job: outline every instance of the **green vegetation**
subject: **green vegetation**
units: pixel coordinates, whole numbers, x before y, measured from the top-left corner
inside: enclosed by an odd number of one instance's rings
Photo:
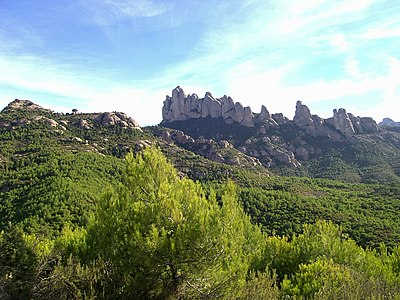
[[[159,138],[155,130],[163,131],[161,127],[140,130],[115,126],[101,126],[92,122],[90,131],[77,126],[82,118],[93,120],[94,114],[61,115],[44,111],[34,112],[19,110],[0,114],[0,297],[4,299],[400,299],[400,203],[399,164],[396,158],[396,140],[389,144],[376,140],[376,147],[370,147],[371,137],[363,142],[332,147],[321,141],[312,141],[328,148],[319,158],[311,160],[295,171],[279,165],[279,172],[296,176],[276,176],[264,167],[227,165],[215,162]],[[37,115],[69,124],[66,129],[50,126],[43,118],[32,122]],[[249,133],[242,127],[242,131],[231,131],[238,140]],[[296,138],[296,133],[287,129],[286,134]]]
[[[319,221],[313,225],[304,225],[302,233],[288,238],[262,233],[259,227],[253,225],[238,203],[234,184],[230,182],[221,187],[219,202],[214,191],[205,192],[200,185],[187,178],[180,178],[176,170],[156,148],[150,148],[135,156],[128,155],[120,183],[104,192],[95,206],[94,214],[85,228],[70,229],[65,227],[57,238],[47,238],[25,233],[18,226],[8,225],[0,234],[0,297],[6,299],[22,298],[41,299],[176,299],[273,299],[380,299],[400,299],[400,246],[395,247],[390,253],[382,243],[378,250],[366,250],[344,235],[338,226],[325,221]]]

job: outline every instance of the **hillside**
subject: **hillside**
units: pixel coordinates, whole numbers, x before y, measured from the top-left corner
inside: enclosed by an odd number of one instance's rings
[[[398,133],[394,130],[384,130],[377,126],[377,132],[356,133],[347,136],[331,128],[334,138],[314,136],[289,120],[264,132],[254,127],[209,116],[163,123],[159,126],[141,127],[132,118],[121,112],[81,113],[76,110],[68,114],[55,113],[28,100],[14,100],[0,114],[0,298],[67,299],[94,298],[98,299],[143,298],[157,299],[198,298],[246,299],[298,299],[297,295],[315,295],[316,299],[330,299],[344,293],[353,299],[399,296],[400,190],[398,167]],[[312,290],[307,289],[309,272],[323,275]],[[299,156],[299,147],[315,151],[307,158]]]
[[[163,125],[183,129],[177,130],[161,126],[141,128],[133,119],[123,113],[81,113],[59,114],[43,108],[27,100],[17,100],[10,103],[0,114],[0,148],[1,168],[0,187],[1,205],[4,212],[0,224],[3,229],[9,221],[20,224],[30,232],[42,232],[46,234],[56,234],[68,223],[72,228],[85,225],[99,194],[105,187],[116,185],[123,170],[123,159],[127,153],[140,151],[150,145],[157,145],[175,165],[181,174],[200,181],[206,186],[214,186],[230,178],[243,188],[239,194],[246,211],[269,232],[287,235],[301,232],[302,223],[326,219],[342,225],[345,230],[362,245],[376,247],[382,240],[393,247],[400,239],[399,219],[396,212],[399,208],[398,165],[397,133],[386,131],[352,136],[350,140],[344,139],[336,143],[326,138],[314,138],[289,121],[263,134],[256,132],[257,128],[239,125],[235,122],[227,124],[220,118],[198,118],[185,121],[163,122]],[[290,149],[297,144],[318,149],[318,153],[306,160],[298,158]],[[286,164],[275,160],[280,157],[292,157],[292,163]],[[338,180],[343,182],[307,179],[317,177]],[[284,175],[300,175],[300,177],[276,177],[273,173]],[[254,153],[271,153],[263,158]]]

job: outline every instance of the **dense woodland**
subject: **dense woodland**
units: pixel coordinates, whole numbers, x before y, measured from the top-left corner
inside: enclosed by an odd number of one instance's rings
[[[397,180],[360,182],[335,178],[335,174],[343,175],[343,170],[323,170],[329,179],[300,176],[276,176],[264,168],[246,169],[212,162],[191,152],[163,142],[153,135],[154,129],[140,131],[113,127],[86,131],[73,127],[62,133],[40,122],[0,129],[0,298],[9,299],[400,299],[400,186]],[[18,111],[0,115],[3,122],[30,116],[25,112]],[[379,157],[373,156],[376,162],[373,172],[379,172]],[[52,114],[56,121],[67,116]],[[331,158],[338,160],[337,152],[331,152]],[[372,149],[360,149],[366,153],[373,153]],[[348,165],[343,165],[345,171],[351,170]]]

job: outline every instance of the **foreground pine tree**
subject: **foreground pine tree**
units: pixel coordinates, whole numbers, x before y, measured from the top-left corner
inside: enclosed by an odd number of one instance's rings
[[[235,186],[231,183],[227,183],[221,199],[222,207],[217,203],[214,191],[206,197],[200,185],[186,178],[181,179],[174,168],[166,159],[158,149],[150,148],[135,157],[131,154],[126,157],[126,168],[123,182],[118,189],[110,189],[102,198],[87,237],[91,254],[103,260],[113,268],[109,293],[115,296],[129,297],[162,298],[217,298],[236,294],[244,286],[249,265],[260,252],[262,237],[260,230],[249,221],[236,201]]]

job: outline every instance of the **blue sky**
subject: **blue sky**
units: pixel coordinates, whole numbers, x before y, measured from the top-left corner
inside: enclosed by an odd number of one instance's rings
[[[62,112],[69,112],[73,107],[83,112],[124,111],[144,126],[161,122],[161,108],[166,95],[179,84],[187,93],[195,93],[202,97],[207,90],[217,97],[227,95],[258,112],[263,103],[271,113],[281,112],[289,118],[293,117],[297,100],[301,100],[316,114],[326,118],[332,116],[332,109],[342,107],[356,115],[374,117],[378,122],[388,116],[400,122],[400,1],[392,0],[298,0],[232,0],[228,1],[206,0],[199,1],[105,0],[0,0],[0,109],[15,98],[29,99],[43,106]]]

